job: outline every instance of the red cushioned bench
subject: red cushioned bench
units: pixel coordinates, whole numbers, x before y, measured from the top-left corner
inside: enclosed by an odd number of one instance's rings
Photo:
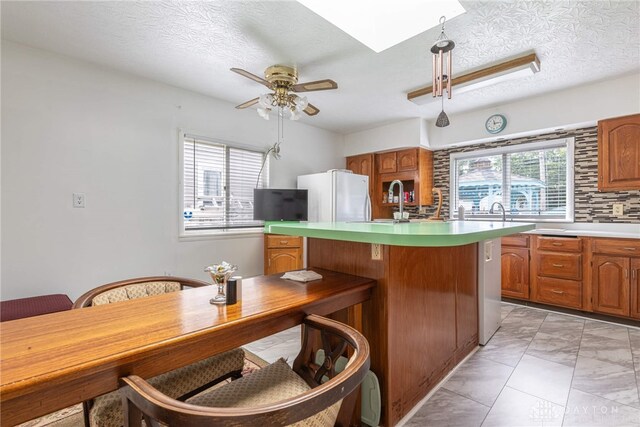
[[[6,321],[56,312],[70,310],[72,306],[72,302],[67,295],[61,294],[46,295],[3,301],[0,302],[0,321]]]

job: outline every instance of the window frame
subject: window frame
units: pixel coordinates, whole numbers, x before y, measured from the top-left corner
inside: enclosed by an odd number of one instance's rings
[[[452,221],[458,219],[457,207],[452,205],[458,198],[458,190],[457,161],[480,157],[500,155],[561,147],[566,147],[567,164],[566,169],[566,184],[567,204],[564,218],[526,215],[514,215],[506,214],[507,221],[518,222],[574,222],[574,211],[575,201],[574,187],[575,137],[569,137],[533,142],[462,152],[450,153],[450,208],[449,217]],[[496,214],[477,214],[465,213],[465,219],[477,220],[502,219],[502,213]],[[505,168],[503,168],[503,187],[505,180]]]
[[[207,229],[187,230],[184,225],[184,195],[185,191],[184,170],[184,159],[185,144],[188,140],[193,139],[214,145],[221,145],[225,146],[225,168],[222,175],[226,177],[225,181],[228,182],[230,172],[228,163],[229,161],[229,152],[228,148],[251,151],[257,153],[262,153],[264,165],[262,170],[263,184],[262,188],[267,188],[269,184],[269,169],[270,159],[267,153],[254,146],[247,145],[215,138],[198,135],[179,130],[178,137],[178,199],[177,203],[178,207],[177,212],[178,236],[179,240],[184,241],[214,238],[253,236],[263,235],[264,231],[264,221],[261,221],[262,224],[254,227],[236,227]],[[228,216],[228,211],[224,213]],[[223,187],[223,193],[226,191]]]

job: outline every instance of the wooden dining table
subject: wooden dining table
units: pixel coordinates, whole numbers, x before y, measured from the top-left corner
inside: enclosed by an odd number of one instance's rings
[[[326,315],[367,301],[376,282],[370,279],[318,269],[323,279],[305,283],[281,279],[278,275],[254,277],[243,281],[241,301],[233,305],[213,305],[208,302],[217,292],[217,287],[201,287],[113,304],[79,309],[0,323],[0,422],[2,426],[15,425],[117,389],[119,378],[133,374],[148,378],[240,346],[300,324],[306,314]]]

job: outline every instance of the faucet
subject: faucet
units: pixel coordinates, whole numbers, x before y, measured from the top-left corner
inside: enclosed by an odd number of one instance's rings
[[[504,206],[499,202],[494,202],[491,206],[489,212],[491,214],[495,213],[494,212],[494,208],[497,204],[502,210],[502,222],[506,222],[506,212]]]
[[[399,207],[400,219],[398,220],[394,220],[394,222],[409,222],[409,220],[403,218],[404,204],[404,198],[403,183],[399,180],[396,180],[392,181],[389,187],[389,193],[390,191],[392,198],[393,196],[393,189],[396,184],[399,186]]]

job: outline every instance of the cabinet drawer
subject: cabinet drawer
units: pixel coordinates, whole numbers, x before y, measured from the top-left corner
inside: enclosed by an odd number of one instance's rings
[[[513,235],[509,236],[501,237],[501,245],[505,246],[529,247],[529,236],[525,235]]]
[[[582,254],[538,253],[538,264],[537,273],[539,276],[543,276],[575,280],[582,280]]]
[[[267,247],[270,248],[300,247],[302,246],[302,238],[299,236],[295,236],[275,235],[271,234],[266,236],[267,240]]]
[[[576,238],[548,237],[537,236],[537,249],[554,251],[569,252],[582,252],[582,239]]]
[[[580,309],[582,308],[582,282],[552,278],[541,277],[537,277],[537,291],[536,300],[540,302]]]
[[[632,239],[596,239],[598,238],[592,240],[592,251],[596,253],[604,253],[617,255],[636,256],[640,257],[640,240]]]

